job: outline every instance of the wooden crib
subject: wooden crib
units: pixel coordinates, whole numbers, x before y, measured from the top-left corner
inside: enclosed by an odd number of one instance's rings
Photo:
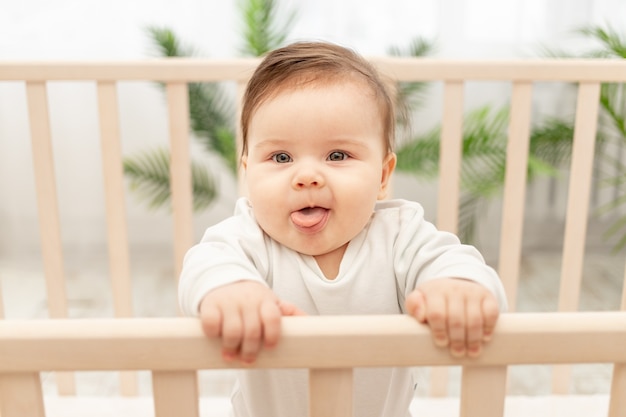
[[[498,269],[505,285],[511,312],[502,316],[492,341],[478,360],[457,360],[433,346],[427,328],[404,316],[304,317],[284,319],[284,337],[276,350],[262,352],[255,368],[310,368],[310,415],[316,417],[351,416],[352,368],[374,366],[433,367],[430,378],[433,398],[416,398],[413,406],[417,415],[497,416],[586,415],[575,397],[567,394],[571,371],[567,364],[588,363],[614,363],[610,395],[591,398],[592,415],[626,416],[626,312],[577,312],[588,218],[595,139],[601,83],[626,83],[626,61],[536,60],[497,62],[448,61],[381,57],[372,61],[395,81],[438,81],[443,83],[443,104],[437,221],[439,228],[457,232],[459,181],[465,85],[469,81],[495,80],[512,83],[505,188],[503,199]],[[0,82],[18,82],[24,86],[27,101],[48,307],[49,319],[7,319],[0,321],[0,400],[2,417],[97,415],[103,409],[96,400],[76,398],[74,371],[120,371],[120,397],[105,397],[104,402],[143,402],[143,411],[131,410],[128,415],[185,416],[226,416],[227,398],[199,398],[197,371],[229,368],[221,360],[218,343],[202,336],[197,320],[188,318],[132,318],[131,280],[119,122],[118,84],[122,81],[164,82],[169,119],[174,256],[175,272],[180,270],[185,251],[194,243],[187,82],[236,81],[239,95],[258,60],[240,59],[236,60],[158,60],[135,62],[8,62],[0,63]],[[94,82],[96,87],[104,183],[111,284],[113,289],[115,319],[68,319],[64,256],[60,226],[47,89],[51,81]],[[570,172],[558,311],[538,313],[515,313],[520,266],[533,84],[540,82],[578,82],[574,145]],[[522,364],[554,364],[553,391],[540,412],[530,402],[507,394],[507,366]],[[460,399],[445,398],[448,376],[447,365],[462,365]],[[151,371],[153,401],[137,397],[137,371]],[[43,396],[41,373],[54,371],[60,396]],[[435,407],[440,401],[456,403],[444,411]],[[623,289],[621,308],[626,310],[626,293]]]

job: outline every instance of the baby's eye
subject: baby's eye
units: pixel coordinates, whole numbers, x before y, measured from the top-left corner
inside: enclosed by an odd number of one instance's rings
[[[328,159],[330,161],[342,161],[348,158],[348,155],[344,152],[338,151],[334,151],[329,154]]]
[[[281,152],[282,153],[277,153],[273,155],[272,154],[272,159],[274,162],[281,163],[287,163],[292,161],[292,159],[287,153]]]

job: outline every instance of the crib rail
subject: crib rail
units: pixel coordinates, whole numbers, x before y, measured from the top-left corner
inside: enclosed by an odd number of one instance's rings
[[[470,61],[423,58],[379,57],[370,60],[383,72],[397,81],[485,80],[494,81],[526,81],[535,82],[552,81],[575,82],[623,82],[625,63],[621,60],[585,59],[534,59],[512,60],[486,60]],[[86,61],[67,62],[35,61],[27,62],[11,61],[3,62],[0,66],[0,80],[11,81],[119,81],[142,80],[169,82],[207,82],[233,80],[246,82],[260,60],[253,58],[223,59],[203,59],[169,58],[137,61]]]
[[[476,359],[455,359],[446,350],[434,347],[428,327],[417,323],[412,317],[401,315],[284,317],[281,343],[274,349],[263,351],[253,367],[260,368],[331,368],[448,365],[492,366],[498,365],[626,362],[626,312],[578,312],[574,313],[526,313],[504,314],[498,323],[494,340],[485,345],[485,354]],[[130,319],[77,319],[7,320],[0,322],[0,372],[49,371],[130,370],[149,369],[163,371],[229,368],[221,356],[220,340],[205,338],[196,318],[134,318]]]
[[[310,368],[311,417],[343,417],[351,415],[352,368],[386,366],[431,366],[462,365],[461,416],[495,417],[503,415],[507,365],[557,363],[626,363],[626,312],[605,313],[527,313],[507,314],[501,317],[492,340],[478,359],[454,359],[447,351],[434,346],[428,328],[407,316],[337,316],[284,318],[282,342],[274,349],[263,351],[253,367],[258,369],[277,368]],[[230,367],[221,358],[219,341],[206,339],[196,318],[171,318],[173,319],[7,320],[0,323],[0,397],[3,417],[45,416],[39,371],[151,370],[156,417],[198,416],[197,370]],[[626,410],[621,394],[616,392],[610,416],[623,416]]]

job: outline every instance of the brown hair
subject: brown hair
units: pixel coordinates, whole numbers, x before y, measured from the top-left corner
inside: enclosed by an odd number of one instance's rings
[[[258,66],[248,83],[244,96],[241,117],[242,139],[242,155],[247,155],[248,127],[253,114],[263,102],[279,93],[282,89],[312,82],[330,82],[357,77],[365,81],[369,85],[382,113],[383,124],[386,146],[388,151],[392,151],[395,125],[395,118],[393,102],[387,86],[375,68],[366,60],[354,51],[334,44],[321,42],[298,42],[275,50],[269,53]]]

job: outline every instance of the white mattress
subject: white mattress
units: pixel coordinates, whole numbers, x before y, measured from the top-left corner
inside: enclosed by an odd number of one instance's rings
[[[608,395],[582,395],[578,396],[511,396],[507,397],[505,409],[505,417],[605,417],[608,413]],[[129,398],[121,397],[68,397],[46,396],[45,400],[46,412],[46,417],[121,417],[125,416],[142,417],[154,416],[154,410],[151,397],[146,396]],[[459,415],[459,398],[416,398],[413,402],[411,408],[414,417],[455,417]],[[206,397],[200,399],[200,413],[202,417],[229,417],[229,399],[225,397]]]

